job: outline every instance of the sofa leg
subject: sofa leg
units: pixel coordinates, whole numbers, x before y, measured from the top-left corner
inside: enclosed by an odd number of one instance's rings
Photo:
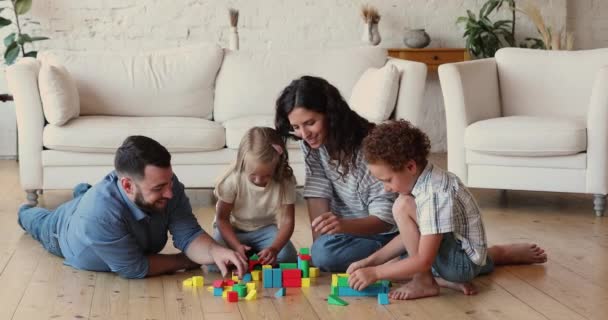
[[[37,190],[26,190],[26,198],[29,205],[36,206],[38,203],[38,195]]]
[[[594,207],[595,215],[599,217],[603,216],[606,204],[606,195],[598,194],[594,194],[594,199],[593,204],[594,202]]]

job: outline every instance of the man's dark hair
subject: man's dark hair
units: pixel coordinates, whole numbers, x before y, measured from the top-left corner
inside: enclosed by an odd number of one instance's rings
[[[128,136],[117,150],[115,155],[114,164],[116,172],[121,176],[128,176],[140,180],[144,178],[145,168],[149,164],[157,167],[166,168],[170,167],[171,156],[165,147],[156,141],[145,136]]]

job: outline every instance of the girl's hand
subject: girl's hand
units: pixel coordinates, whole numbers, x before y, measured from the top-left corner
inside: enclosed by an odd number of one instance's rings
[[[350,274],[349,279],[349,286],[356,290],[362,290],[374,283],[378,280],[377,272],[376,271],[376,267],[368,267],[362,268],[357,270]]]
[[[248,245],[239,244],[235,249],[235,251],[239,252],[241,255],[247,259],[248,259],[247,253],[250,249],[251,251],[251,247],[247,246]]]
[[[351,263],[348,268],[346,272],[346,273],[351,274],[352,274],[357,270],[370,266],[371,264],[366,257],[365,259],[364,259]]]
[[[260,251],[258,254],[260,261],[263,265],[272,265],[276,263],[276,259],[278,254],[278,250],[273,247],[269,247]]]
[[[334,234],[343,233],[342,224],[342,220],[337,216],[331,212],[327,212],[322,214],[313,220],[311,226],[314,232],[321,234]]]

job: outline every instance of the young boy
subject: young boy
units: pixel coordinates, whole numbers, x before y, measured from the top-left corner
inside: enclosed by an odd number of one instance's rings
[[[363,142],[363,150],[371,173],[383,182],[386,190],[400,193],[393,207],[393,215],[401,234],[372,255],[348,266],[349,284],[353,289],[361,290],[380,279],[399,280],[412,280],[390,294],[392,299],[412,299],[438,295],[440,286],[461,290],[465,295],[475,294],[476,290],[471,282],[476,276],[492,272],[494,265],[544,263],[547,259],[544,250],[534,244],[515,244],[487,247],[485,231],[479,208],[472,195],[457,176],[428,162],[430,143],[426,134],[405,120],[386,122],[373,129]],[[399,261],[386,263],[406,252],[408,257]]]

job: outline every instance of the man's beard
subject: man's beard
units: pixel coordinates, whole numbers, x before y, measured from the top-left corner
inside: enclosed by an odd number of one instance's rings
[[[144,200],[142,192],[140,190],[136,190],[135,198],[134,202],[138,207],[144,211],[151,213],[156,213],[160,214],[165,213],[166,209],[166,204],[163,208],[158,207],[153,203],[147,202]],[[168,201],[170,199],[162,198]]]

